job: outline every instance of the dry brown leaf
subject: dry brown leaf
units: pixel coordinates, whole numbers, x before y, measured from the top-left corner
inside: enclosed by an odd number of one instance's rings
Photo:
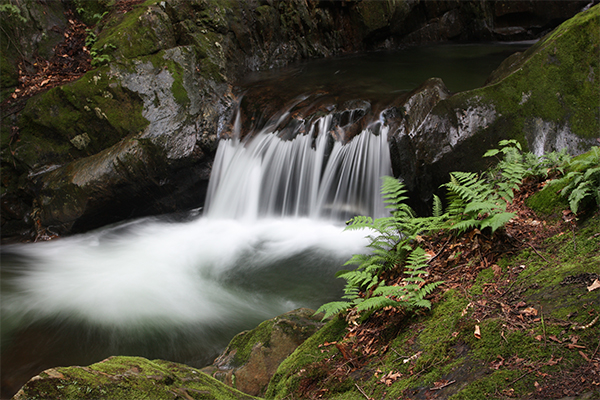
[[[528,307],[523,310],[520,311],[520,313],[528,316],[537,316],[538,312],[534,307]]]
[[[554,335],[549,335],[548,337],[549,339],[558,343],[562,343],[563,342]]]
[[[600,288],[600,282],[597,278],[591,285],[587,287],[587,290],[591,292],[592,291]]]

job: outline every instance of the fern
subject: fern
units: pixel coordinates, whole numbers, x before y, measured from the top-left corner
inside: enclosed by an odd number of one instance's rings
[[[413,250],[411,243],[417,236],[431,231],[432,227],[440,226],[439,221],[443,218],[440,198],[434,201],[434,206],[437,210],[435,217],[423,218],[417,217],[413,210],[403,202],[407,199],[404,183],[391,177],[383,177],[382,194],[387,208],[390,212],[390,216],[376,219],[360,216],[352,218],[348,223],[347,230],[368,229],[372,232],[368,237],[370,241],[368,248],[371,253],[355,255],[344,265],[356,265],[356,269],[339,271],[337,277],[347,280],[343,297],[348,301],[327,303],[321,306],[316,312],[324,312],[326,318],[349,308],[355,308],[360,312],[368,312],[390,306],[403,307],[427,307],[431,305],[423,299],[435,286],[427,285],[423,290],[419,285],[424,282],[426,259],[423,250]],[[405,272],[402,286],[386,286],[381,277],[381,272],[393,268],[402,268]]]
[[[326,318],[352,308],[360,312],[370,312],[389,306],[406,308],[431,307],[430,301],[426,299],[442,282],[426,283],[427,269],[427,257],[424,250],[415,244],[418,235],[424,236],[442,229],[449,228],[459,233],[475,228],[491,230],[492,234],[506,224],[515,215],[506,211],[507,204],[513,200],[514,193],[526,176],[534,175],[546,177],[550,174],[564,174],[566,152],[554,153],[539,157],[529,153],[523,153],[521,145],[514,139],[499,142],[500,148],[487,151],[485,157],[498,156],[499,162],[488,174],[480,175],[470,172],[451,172],[449,182],[445,184],[448,205],[445,213],[440,198],[434,195],[432,217],[417,217],[413,210],[405,204],[407,191],[402,182],[390,177],[383,177],[382,196],[390,213],[388,217],[374,219],[363,216],[357,216],[348,221],[347,230],[367,229],[371,232],[369,236],[368,254],[355,255],[345,264],[357,266],[354,270],[339,271],[337,276],[346,280],[343,301],[324,304],[317,312],[324,312]],[[571,166],[575,171],[564,177],[570,181],[562,194],[570,194],[569,201],[576,210],[587,199],[596,198],[596,204],[600,205],[600,151],[596,151],[595,165],[583,160]],[[388,286],[381,277],[382,272],[393,267],[403,275],[399,285]]]
[[[594,205],[600,208],[600,149],[594,148],[590,153],[580,158],[575,158],[568,167],[573,170],[567,174],[562,180],[569,183],[561,190],[561,196],[568,198],[570,208],[573,213],[577,214],[581,208],[590,205]]]

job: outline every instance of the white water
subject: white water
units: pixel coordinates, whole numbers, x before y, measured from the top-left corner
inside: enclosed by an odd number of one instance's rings
[[[319,119],[311,125],[308,134],[296,136],[293,140],[282,140],[277,136],[277,132],[263,131],[255,135],[249,143],[241,142],[238,138],[221,141],[213,167],[207,201],[208,217],[213,218],[233,218],[245,220],[255,220],[267,216],[307,216],[314,220],[326,219],[336,221],[343,221],[355,215],[383,216],[385,212],[380,194],[380,177],[392,174],[386,127],[376,123],[345,145],[333,140],[329,133],[332,129],[330,116]],[[371,130],[376,130],[378,134],[373,134]]]
[[[328,138],[330,118],[321,118],[307,134],[290,141],[280,140],[275,133],[262,132],[248,143],[232,140],[222,141],[219,147],[210,184],[206,213],[184,222],[171,222],[164,218],[146,218],[119,224],[84,234],[44,243],[8,246],[3,247],[1,308],[3,353],[11,354],[13,342],[26,332],[45,331],[60,351],[78,353],[62,363],[90,363],[113,354],[134,354],[202,365],[211,360],[237,332],[256,326],[259,322],[299,307],[316,308],[339,297],[342,285],[333,275],[352,254],[362,252],[366,244],[365,232],[343,230],[345,218],[357,214],[381,215],[383,210],[379,194],[380,176],[391,173],[385,128],[376,135],[366,131],[344,146]],[[53,366],[54,360],[35,361],[46,367]],[[38,350],[31,349],[34,359]]]

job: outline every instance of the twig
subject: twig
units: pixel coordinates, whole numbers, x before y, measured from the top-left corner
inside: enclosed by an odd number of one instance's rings
[[[595,358],[596,354],[597,354],[600,347],[600,339],[597,347],[590,359],[590,363]]]
[[[541,254],[537,251],[537,250],[532,244],[528,243],[529,246],[533,249],[535,253],[539,256],[545,261],[550,264],[550,262]]]
[[[356,387],[367,400],[371,400],[373,399],[369,397],[360,386],[356,383],[354,383]]]
[[[440,390],[456,382],[456,380],[453,380],[443,385],[434,387],[429,390]]]
[[[541,366],[541,365],[525,373],[515,380],[510,383],[509,386],[513,386],[512,385],[520,380],[526,376],[533,372],[536,372]]]
[[[432,258],[427,261],[427,264],[429,264],[439,256],[448,244],[452,238],[451,236],[446,242],[437,253]]]
[[[515,278],[509,287],[500,297],[503,297],[511,291],[514,284],[516,283],[517,279]]]

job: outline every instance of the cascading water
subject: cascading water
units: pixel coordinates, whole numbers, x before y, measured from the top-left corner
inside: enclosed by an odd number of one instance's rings
[[[206,213],[184,222],[175,222],[159,218],[147,218],[107,227],[97,231],[45,243],[5,246],[2,255],[2,351],[3,381],[11,379],[11,373],[22,373],[26,379],[46,368],[58,365],[89,364],[115,354],[136,355],[173,360],[199,366],[207,365],[237,332],[254,327],[262,321],[298,307],[314,308],[339,297],[342,283],[335,280],[334,273],[352,254],[363,251],[366,241],[364,232],[343,232],[344,220],[356,214],[379,216],[384,212],[379,192],[380,176],[391,173],[386,127],[378,121],[345,145],[332,139],[332,116],[323,116],[311,125],[307,133],[286,141],[267,128],[242,141],[237,138],[222,140],[218,149],[211,178]],[[41,335],[45,337],[35,347],[24,350],[24,344]]]
[[[246,142],[239,140],[239,131],[232,139],[221,141],[213,167],[207,202],[207,217],[214,218],[256,219],[267,217],[303,217],[341,221],[356,215],[383,216],[384,208],[380,193],[380,177],[392,174],[386,127],[379,122],[372,125],[345,145],[333,140],[329,132],[333,129],[331,115],[320,118],[311,125],[308,134],[296,136],[293,140],[282,140],[277,136],[277,132],[261,131]]]

